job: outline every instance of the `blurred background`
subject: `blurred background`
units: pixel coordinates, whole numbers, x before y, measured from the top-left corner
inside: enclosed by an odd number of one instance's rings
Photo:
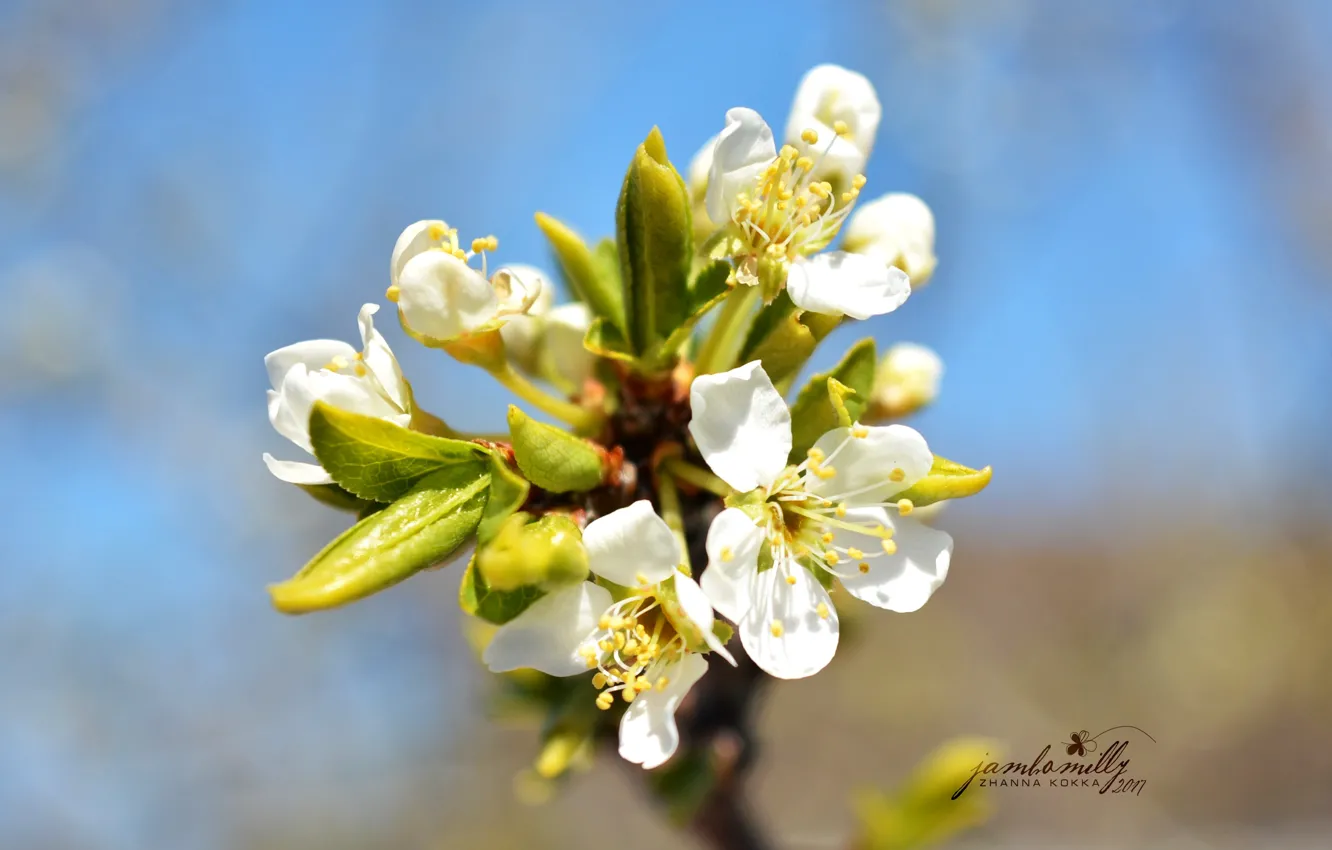
[[[272,612],[263,586],[292,574],[345,520],[267,475],[260,452],[296,457],[265,421],[263,354],[300,338],[355,338],[358,306],[382,298],[392,242],[405,224],[430,216],[501,241],[498,261],[551,265],[531,213],[544,209],[593,236],[613,231],[613,204],[634,145],[657,123],[681,169],[733,105],[751,105],[780,127],[801,73],[827,60],[867,73],[885,106],[865,197],[897,189],[922,195],[938,217],[939,272],[902,310],[836,336],[812,363],[825,367],[859,331],[932,345],[948,363],[940,402],[913,421],[942,455],[997,470],[989,491],[943,514],[957,545],[950,582],[916,615],[865,613],[859,639],[819,678],[775,687],[764,707],[756,806],[782,848],[841,847],[852,828],[852,790],[898,783],[939,742],[964,733],[992,737],[1023,759],[1079,730],[1134,723],[1158,739],[1133,745],[1140,797],[998,788],[993,819],[957,844],[981,847],[1324,847],[1332,830],[1332,529],[1332,237],[1332,6],[1313,0],[914,0],[811,4],[343,3],[135,0],[0,1],[0,603],[0,846],[11,848],[585,847],[632,827],[646,848],[681,846],[624,768],[608,759],[545,807],[513,802],[512,777],[535,756],[535,732],[488,719],[489,684],[461,636],[456,572],[431,573],[346,610],[293,619]],[[388,321],[384,326],[424,404],[463,428],[497,428],[509,397],[481,374],[412,344]]]

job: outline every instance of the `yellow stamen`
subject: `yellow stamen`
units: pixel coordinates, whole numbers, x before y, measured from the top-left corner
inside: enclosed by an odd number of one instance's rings
[[[806,143],[812,145],[817,144],[819,136],[817,132],[811,128],[807,128],[801,134],[801,139]]]
[[[905,471],[899,467],[892,470],[889,476],[890,481],[895,482],[900,482],[904,480],[906,476]]]
[[[833,128],[835,133],[839,136],[844,136],[850,133],[850,129],[846,122],[841,120],[838,120],[834,122]]]
[[[394,285],[387,288],[385,292],[385,296],[387,300],[394,303],[398,302],[400,295],[400,287]]]
[[[897,551],[897,546],[896,542],[890,539],[884,539],[882,542],[882,547],[885,553],[889,555],[894,555]]]
[[[770,626],[770,632],[774,638],[778,638],[782,637],[784,633],[784,626],[779,620],[773,620]]]
[[[830,613],[827,604],[820,602],[816,608],[816,612],[821,619],[828,619]]]
[[[909,515],[914,510],[914,506],[910,499],[903,498],[898,501],[897,506],[900,514],[904,516]]]

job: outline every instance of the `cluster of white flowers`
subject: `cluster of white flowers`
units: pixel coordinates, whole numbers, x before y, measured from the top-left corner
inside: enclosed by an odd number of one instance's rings
[[[828,590],[838,581],[848,594],[890,611],[907,612],[920,608],[948,575],[951,537],[914,520],[912,502],[896,497],[929,473],[933,457],[921,435],[909,427],[852,425],[830,430],[797,463],[788,463],[793,441],[790,409],[758,361],[719,374],[698,376],[692,383],[690,433],[711,471],[735,491],[706,534],[708,563],[700,582],[691,577],[681,539],[644,499],[594,520],[582,531],[591,578],[547,593],[497,632],[483,654],[492,671],[532,668],[557,677],[593,672],[597,706],[608,710],[618,698],[629,704],[620,723],[620,754],[648,769],[668,760],[679,743],[674,711],[708,668],[709,651],[735,663],[717,633],[714,610],[733,622],[748,657],[772,676],[789,679],[814,675],[828,664],[839,645],[838,617]],[[882,111],[874,90],[864,76],[827,64],[813,69],[800,83],[780,150],[769,126],[753,109],[730,109],[722,132],[705,146],[690,167],[690,182],[716,232],[708,250],[732,263],[737,284],[760,287],[767,302],[785,290],[798,310],[863,319],[895,310],[934,270],[934,221],[927,206],[912,195],[891,194],[855,209]],[[498,246],[492,235],[461,245],[457,231],[440,220],[422,220],[405,229],[392,250],[387,298],[396,304],[404,331],[427,346],[444,347],[482,335],[499,340],[509,361],[574,395],[592,375],[596,359],[582,344],[593,317],[581,302],[556,307],[547,277],[531,266],[507,266],[489,275],[486,256]],[[315,401],[411,427],[415,412],[412,391],[388,345],[372,324],[377,305],[365,304],[359,315],[363,349],[332,340],[305,341],[268,354],[269,417],[277,432],[312,454],[308,419]],[[904,347],[889,355],[900,376],[875,390],[881,406],[905,409],[934,395],[941,366],[928,350]],[[265,453],[267,467],[281,480],[305,486],[333,483],[321,465],[277,460]],[[845,225],[845,250],[825,251]]]

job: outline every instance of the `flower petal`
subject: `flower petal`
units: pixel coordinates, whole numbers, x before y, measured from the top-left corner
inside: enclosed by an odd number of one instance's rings
[[[427,251],[408,261],[402,271],[399,285],[398,306],[403,320],[414,332],[435,340],[453,340],[494,319],[499,309],[498,299],[489,282],[477,271],[455,256],[439,251]]]
[[[713,151],[720,135],[710,138],[703,144],[691,160],[687,170],[687,184],[692,196],[696,199],[700,196],[705,195],[713,162]]]
[[[597,629],[599,617],[613,604],[609,591],[590,582],[581,583],[552,592],[538,600],[511,621],[501,626],[483,652],[482,659],[492,672],[501,672],[529,667],[554,676],[569,676],[588,671],[587,662],[579,653],[579,648],[589,641]]]
[[[690,394],[693,417],[689,425],[689,430],[704,458],[713,471],[735,489],[743,492],[770,485],[785,466],[792,444],[790,410],[757,360],[724,373],[698,376],[693,381]]]
[[[619,734],[619,753],[625,760],[642,765],[643,769],[652,769],[666,762],[678,747],[679,737],[674,715],[680,703],[691,688],[707,671],[707,662],[702,656],[687,652],[679,662],[666,666],[661,673],[669,681],[663,690],[655,689],[641,693],[629,706],[621,720]]]
[[[408,262],[417,256],[427,251],[441,246],[444,242],[449,230],[448,226],[443,220],[422,220],[409,225],[402,233],[396,242],[391,256],[390,273],[391,284],[395,286],[399,285],[402,272]]]
[[[738,508],[728,508],[715,517],[710,527],[706,542],[708,565],[701,578],[701,586],[714,608],[732,622],[740,622],[750,605],[749,586],[757,570],[757,556],[764,538],[763,532],[750,516]]]
[[[909,275],[913,286],[919,287],[929,279],[937,262],[934,251],[935,223],[929,207],[917,196],[901,193],[892,193],[857,206],[842,231],[844,238],[843,245],[846,250],[876,258],[887,264],[899,266]]]
[[[751,109],[736,107],[726,112],[726,124],[712,149],[712,158],[706,195],[706,204],[709,217],[715,224],[730,220],[737,194],[752,189],[759,175],[776,156],[776,149],[771,129],[758,113]]]
[[[311,371],[322,369],[336,358],[341,358],[344,363],[350,365],[357,353],[353,346],[344,341],[321,339],[300,342],[281,348],[270,353],[265,357],[265,365],[273,390],[280,390],[283,380],[294,365],[301,364]]]
[[[269,470],[276,477],[283,482],[299,485],[320,485],[333,483],[332,477],[318,464],[278,460],[268,453],[263,453],[263,459]]]
[[[872,84],[862,75],[837,65],[825,64],[811,69],[801,80],[790,111],[786,133],[787,141],[819,162],[814,174],[816,179],[837,175],[849,180],[854,174],[862,172],[872,150],[882,113],[882,109]],[[805,129],[813,129],[819,134],[819,142],[812,146],[803,142],[801,135]],[[837,121],[845,122],[849,131],[845,137],[838,137],[833,129]]]
[[[891,312],[903,303],[911,293],[910,280],[904,272],[868,256],[843,252],[828,252],[809,258],[799,257],[789,268],[786,284],[791,299],[801,309],[825,315],[842,315],[861,320]]]
[[[584,529],[583,542],[589,556],[589,567],[593,573],[621,585],[632,587],[656,584],[670,577],[681,560],[680,544],[668,525],[657,515],[649,501],[641,500],[595,520]]]
[[[677,569],[674,574],[674,586],[677,600],[684,614],[702,633],[703,638],[709,649],[721,655],[735,667],[736,662],[721,640],[716,636],[713,630],[715,619],[712,606],[707,596],[696,581]]]
[[[742,644],[752,660],[764,671],[777,678],[792,679],[808,677],[822,670],[835,655],[839,638],[838,617],[828,593],[809,570],[790,559],[758,574],[751,589],[753,605],[738,629]]]
[[[587,378],[591,376],[596,362],[596,356],[585,348],[583,341],[592,321],[591,310],[583,303],[571,303],[559,306],[549,311],[542,343],[542,358],[543,368],[550,370],[577,389],[581,389]]]
[[[895,425],[867,427],[865,437],[851,437],[851,429],[838,428],[825,433],[815,444],[814,448],[822,452],[828,460],[823,464],[836,472],[832,478],[824,479],[811,474],[806,474],[806,485],[810,491],[835,501],[847,500],[851,505],[865,505],[877,503],[912,486],[928,473],[933,463],[933,457],[923,437],[909,426]],[[895,470],[902,470],[898,477]]]
[[[903,517],[881,508],[852,508],[847,511],[846,521],[855,524],[874,524],[880,522],[895,531],[891,541],[896,547],[893,555],[884,555],[879,538],[835,530],[835,545],[848,547],[853,546],[878,555],[862,561],[870,567],[866,573],[855,572],[841,581],[847,592],[877,607],[904,613],[918,611],[945,580],[949,570],[953,541],[947,533],[927,526],[910,517]]]
[[[535,299],[526,314],[511,316],[500,329],[508,356],[530,370],[535,362],[537,342],[544,324],[543,317],[551,310],[554,297],[554,289],[540,269],[525,265],[508,266],[509,271],[525,281],[534,277],[544,280]]]
[[[377,304],[367,303],[361,308],[358,319],[363,345],[363,353],[364,363],[369,372],[378,382],[381,388],[388,398],[400,411],[407,412],[409,395],[405,380],[395,356],[381,333],[374,327],[373,318],[380,308]]]

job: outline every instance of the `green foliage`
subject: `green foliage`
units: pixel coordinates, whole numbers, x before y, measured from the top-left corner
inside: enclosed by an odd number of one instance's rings
[[[534,585],[528,585],[513,590],[503,591],[490,588],[477,570],[475,556],[465,570],[459,592],[459,603],[464,612],[500,626],[515,618],[544,595],[546,591]]]
[[[979,763],[1001,760],[997,743],[976,739],[957,739],[944,745],[925,759],[902,786],[891,794],[875,790],[862,792],[856,805],[861,827],[860,834],[852,846],[857,850],[911,850],[936,844],[985,820],[989,813],[987,792],[974,782],[954,800],[953,795],[973,774]]]
[[[381,419],[349,412],[318,401],[313,407],[310,420],[310,434],[315,456],[339,485],[354,496],[370,501],[391,502],[406,494],[416,483],[429,474],[451,468],[475,470],[484,468],[483,451],[476,444],[418,433]]]
[[[842,414],[855,421],[865,409],[873,383],[876,360],[875,342],[871,337],[854,344],[839,363],[831,371],[814,375],[801,390],[791,408],[793,443],[790,459],[793,464],[804,458],[808,450],[826,432],[840,426]],[[855,395],[847,394],[849,388]]]
[[[374,503],[360,498],[336,484],[325,484],[321,485],[297,485],[308,494],[321,503],[334,509],[350,511],[358,514]]]
[[[613,243],[604,242],[598,245],[595,254],[577,233],[556,219],[543,213],[536,213],[536,222],[550,243],[568,284],[579,299],[588,304],[594,315],[604,318],[623,333],[627,331],[624,297],[617,270],[618,258],[614,264],[608,262],[606,244],[613,248]]]
[[[787,293],[783,291],[774,301],[759,311],[746,337],[739,359],[741,363],[759,360],[775,385],[781,388],[793,379],[825,336],[839,325],[841,317],[799,312]]]
[[[908,499],[918,507],[949,499],[961,498],[977,494],[987,486],[992,476],[992,468],[987,466],[980,470],[975,470],[934,454],[933,466],[927,476],[895,497]]]
[[[508,517],[489,541],[479,544],[475,560],[475,568],[487,587],[499,591],[514,591],[529,585],[537,585],[545,589],[576,583],[585,579],[589,573],[587,553],[581,542],[581,531],[571,519],[561,514],[548,514],[534,521],[530,514],[519,512]]]
[[[689,292],[690,305],[689,313],[680,325],[673,330],[662,343],[653,358],[653,365],[662,368],[668,368],[689,340],[695,327],[704,316],[727,296],[730,291],[728,280],[732,270],[730,264],[724,261],[714,261],[703,268],[693,280]]]
[[[450,465],[423,478],[396,501],[362,519],[325,547],[294,578],[268,588],[274,605],[280,612],[296,614],[336,607],[374,594],[448,558],[475,530],[481,518],[489,492],[490,476],[484,463]]]
[[[684,180],[669,161],[661,133],[655,126],[637,150],[625,176],[616,212],[618,247],[627,323],[627,336],[635,352],[642,355],[651,351],[681,325],[689,311],[689,274],[693,258],[692,213],[688,190]]]
[[[599,485],[604,477],[603,452],[596,446],[557,427],[531,419],[520,408],[510,405],[508,415],[508,421],[514,452],[519,468],[531,482],[544,489],[554,493],[587,491]]]

